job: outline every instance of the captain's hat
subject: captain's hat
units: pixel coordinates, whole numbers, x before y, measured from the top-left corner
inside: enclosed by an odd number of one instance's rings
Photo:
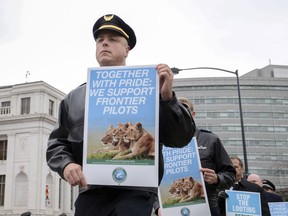
[[[127,24],[118,16],[114,14],[109,14],[101,17],[96,21],[93,27],[93,34],[95,41],[99,35],[100,31],[106,29],[118,32],[119,33],[127,40],[130,47],[130,50],[132,50],[136,44],[136,36],[132,28]]]

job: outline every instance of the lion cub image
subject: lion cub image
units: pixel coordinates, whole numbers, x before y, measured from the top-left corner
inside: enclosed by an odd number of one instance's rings
[[[130,147],[130,143],[129,142],[125,142],[124,137],[125,134],[129,126],[129,123],[124,123],[126,124],[117,123],[118,127],[114,130],[113,137],[113,142],[118,144],[114,144],[117,145],[118,149],[118,153],[119,152],[127,151]]]
[[[204,198],[204,193],[203,186],[198,182],[193,179],[194,178],[190,176],[190,177],[181,178],[174,181],[170,188],[169,192],[177,198],[178,201],[179,199],[178,203],[187,202],[195,200],[195,199]]]
[[[104,145],[107,145],[107,147],[101,148],[97,151],[100,152],[104,153],[102,152],[114,153],[116,154],[122,151],[125,151],[129,149],[130,148],[130,144],[126,142],[124,142],[123,137],[125,132],[129,125],[127,124],[129,123],[124,124],[118,123],[116,128],[111,125],[110,126],[101,140]]]
[[[128,121],[128,126],[125,133],[124,132],[123,138],[124,142],[129,143],[130,147],[127,151],[124,151],[116,155],[113,159],[128,159],[132,158],[136,156],[150,156],[154,157],[155,155],[155,141],[154,137],[150,134],[143,128],[141,123],[139,122],[132,124]]]
[[[113,134],[115,131],[117,129],[112,126],[114,125],[110,125],[108,129],[105,134],[101,140],[104,145],[111,145],[115,146],[117,144],[113,143]]]
[[[122,159],[120,160],[127,159],[134,159],[140,157],[140,158],[145,157],[152,157],[154,160],[155,152],[155,141],[154,137],[150,134],[142,127],[142,123],[138,122],[135,124],[128,122],[124,124],[118,122],[116,127],[110,125],[101,139],[103,146],[99,148],[96,152],[91,154],[91,158]]]

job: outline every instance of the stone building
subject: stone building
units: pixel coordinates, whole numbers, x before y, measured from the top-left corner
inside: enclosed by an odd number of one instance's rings
[[[247,152],[248,172],[257,174],[263,178],[271,180],[276,186],[279,192],[283,191],[287,191],[288,185],[288,66],[276,65],[269,65],[261,69],[256,69],[241,76],[239,78],[245,140]],[[238,156],[243,159],[243,146],[240,119],[238,93],[236,76],[222,77],[184,78],[177,79],[177,75],[175,75],[174,89],[177,95],[187,97],[194,103],[196,111],[196,116],[195,120],[198,127],[210,130],[219,136],[229,154]],[[221,73],[213,70],[209,72]],[[287,192],[285,196],[288,196]]]
[[[77,189],[73,189],[54,172],[49,169],[46,163],[46,150],[48,137],[56,122],[58,115],[58,108],[61,100],[65,97],[64,93],[42,81],[41,81],[0,87],[0,215],[19,215],[23,212],[28,211],[32,212],[32,215],[58,215],[64,212],[68,215],[73,211],[73,201],[76,195]]]

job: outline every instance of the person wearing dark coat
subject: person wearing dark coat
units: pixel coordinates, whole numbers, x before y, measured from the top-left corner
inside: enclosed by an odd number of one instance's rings
[[[284,202],[284,201],[283,197],[279,194],[276,193],[276,188],[274,184],[270,181],[266,179],[263,179],[262,182],[262,187],[265,191],[265,192],[268,202]]]
[[[243,177],[244,171],[244,167],[243,163],[241,159],[237,157],[230,157],[231,160],[235,169],[236,169],[236,181],[232,189],[232,190],[243,191],[252,192],[256,192],[260,194],[262,216],[271,216],[268,203],[267,199],[265,195],[265,191],[258,185],[254,183],[249,182]],[[220,191],[218,196],[218,200],[221,213],[222,216],[226,216],[225,200],[228,196],[226,192],[222,191]]]
[[[49,137],[46,153],[46,160],[49,167],[58,174],[72,186],[79,186],[80,192],[75,203],[75,216],[92,216],[96,215],[107,216],[113,215],[122,216],[143,216],[150,215],[153,210],[156,214],[158,209],[153,209],[155,200],[158,195],[158,187],[110,185],[88,185],[85,175],[82,170],[83,160],[84,121],[85,113],[85,106],[86,84],[83,84],[69,93],[60,103],[58,120],[54,128]],[[173,89],[173,73],[170,67],[166,64],[161,63],[155,66],[159,79],[159,172],[159,183],[163,175],[164,166],[163,162],[162,149],[163,145],[171,147],[183,147],[187,145],[193,137],[195,130],[191,116],[184,106],[179,102]],[[100,67],[108,67],[115,66],[124,67],[129,53],[136,45],[136,36],[133,29],[117,15],[113,14],[106,14],[98,19],[95,23],[92,30],[93,36],[95,40],[96,54],[96,59]],[[118,69],[121,73],[125,71]]]
[[[203,173],[205,184],[210,210],[212,216],[220,216],[220,211],[218,205],[218,191],[228,189],[234,184],[236,172],[232,164],[228,154],[225,149],[219,137],[215,134],[210,131],[202,129],[198,129],[196,126],[196,131],[194,135],[196,137],[201,164],[201,170]],[[190,112],[194,120],[196,114],[193,103],[185,97],[178,97],[178,99]]]
[[[278,194],[275,193],[275,186],[271,181],[264,179],[263,181],[260,176],[256,174],[250,174],[247,179],[248,182],[254,183],[258,185],[264,189],[266,197],[268,202],[282,202],[284,201],[282,197]]]

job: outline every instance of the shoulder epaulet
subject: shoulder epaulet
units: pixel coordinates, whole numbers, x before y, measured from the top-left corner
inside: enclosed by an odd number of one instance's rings
[[[200,129],[201,132],[212,133],[212,131],[205,129]]]

